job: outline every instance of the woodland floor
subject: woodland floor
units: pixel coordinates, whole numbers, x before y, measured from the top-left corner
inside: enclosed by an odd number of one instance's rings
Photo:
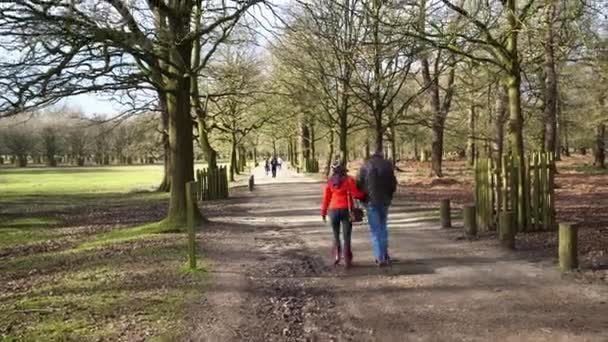
[[[585,281],[602,280],[608,283],[608,172],[592,168],[592,157],[576,155],[558,162],[558,174],[556,178],[556,205],[558,222],[575,222],[579,228],[579,257],[583,271],[577,274],[578,280]],[[442,198],[449,198],[455,208],[461,208],[464,204],[473,202],[473,174],[463,161],[448,161],[444,163],[445,177],[439,179],[430,177],[428,171],[431,166],[427,163],[403,162],[399,166],[404,172],[398,174],[402,191],[407,198],[418,203],[425,203],[436,206]],[[525,252],[538,258],[554,261],[557,257],[557,234],[553,232],[538,232],[517,235],[516,246],[519,252]],[[482,239],[495,239],[495,233],[488,233]]]
[[[356,267],[347,271],[329,266],[330,230],[319,221],[320,184],[310,178],[283,170],[275,180],[257,172],[255,192],[240,188],[231,190],[231,200],[203,203],[201,209],[211,220],[198,234],[201,271],[185,271],[185,243],[183,234],[157,234],[159,226],[151,224],[164,216],[166,196],[146,192],[11,196],[0,199],[0,233],[4,239],[15,230],[17,242],[34,236],[34,242],[15,247],[0,244],[0,341],[176,341],[547,341],[606,341],[608,330],[608,287],[597,275],[600,268],[562,277],[555,267],[555,239],[549,235],[518,240],[517,252],[502,251],[490,236],[474,241],[465,240],[460,229],[440,230],[437,225],[436,208],[438,199],[448,196],[460,204],[470,200],[465,193],[468,186],[462,163],[448,163],[448,177],[433,185],[420,171],[406,170],[390,219],[391,253],[398,261],[389,269],[379,269],[373,265],[367,227],[360,225],[355,228],[353,239]],[[605,175],[589,176],[579,173],[571,179],[573,190],[559,196],[571,196],[572,214],[585,219],[592,212],[604,226],[591,225],[581,231],[607,228],[599,202],[606,199]],[[594,200],[581,193],[586,177],[593,179],[588,186]],[[587,258],[587,242],[583,238],[581,256]],[[588,245],[606,249],[605,239]],[[459,224],[458,210],[454,210],[454,223]]]
[[[203,248],[207,254],[210,272],[207,296],[191,306],[191,330],[182,338],[193,341],[540,341],[605,341],[608,331],[608,287],[601,281],[577,283],[573,277],[559,275],[554,260],[523,251],[511,252],[503,250],[491,239],[472,241],[464,239],[461,229],[441,230],[437,223],[435,204],[412,201],[410,193],[402,187],[391,211],[389,224],[391,253],[397,261],[391,268],[379,269],[373,264],[367,228],[361,224],[355,227],[353,239],[356,266],[348,271],[330,266],[329,249],[331,242],[331,231],[320,222],[319,203],[322,185],[304,176],[283,172],[276,181],[257,174],[259,185],[253,193],[238,190],[223,209],[230,216],[220,218],[200,234]],[[456,214],[453,221],[460,224]]]

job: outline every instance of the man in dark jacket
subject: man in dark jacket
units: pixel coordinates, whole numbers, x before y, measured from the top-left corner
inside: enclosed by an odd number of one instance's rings
[[[376,151],[364,165],[360,170],[357,179],[357,187],[367,194],[367,212],[374,257],[379,266],[384,266],[389,262],[388,251],[388,236],[387,223],[388,209],[391,204],[397,185],[397,181],[394,172],[393,164],[388,160],[384,159],[381,151]]]

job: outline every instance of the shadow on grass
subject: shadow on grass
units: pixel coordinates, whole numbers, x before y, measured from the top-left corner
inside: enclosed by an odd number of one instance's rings
[[[193,272],[184,272],[183,267],[185,260],[185,245],[182,239],[167,235],[139,243],[108,245],[104,248],[82,250],[44,255],[40,258],[29,259],[29,264],[44,273],[53,273],[52,278],[38,277],[39,273],[26,272],[25,265],[11,265],[22,269],[18,273],[2,271],[0,278],[8,277],[15,282],[18,274],[26,276],[36,285],[26,292],[16,291],[11,293],[4,288],[0,313],[0,329],[5,329],[5,324],[10,324],[9,338],[13,336],[35,341],[66,340],[118,339],[122,331],[128,331],[130,339],[141,340],[150,336],[159,336],[178,329],[176,325],[183,312],[186,302],[199,299],[206,277],[204,269]],[[128,326],[127,322],[138,322],[134,325]]]

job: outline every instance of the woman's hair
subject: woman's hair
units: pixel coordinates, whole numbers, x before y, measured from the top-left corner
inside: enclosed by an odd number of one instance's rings
[[[340,187],[346,178],[348,169],[347,171],[346,167],[341,162],[337,161],[337,162],[333,164],[331,168],[332,170],[332,176],[329,181],[332,186],[338,188],[336,187]]]

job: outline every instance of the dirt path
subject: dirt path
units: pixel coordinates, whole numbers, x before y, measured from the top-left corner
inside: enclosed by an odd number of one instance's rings
[[[378,269],[373,265],[367,226],[355,226],[353,245],[356,267],[347,271],[330,267],[329,248],[332,233],[320,222],[319,207],[321,184],[284,170],[275,181],[257,172],[255,191],[238,190],[227,204],[209,209],[213,224],[198,236],[210,262],[210,278],[206,296],[192,306],[193,327],[191,341],[515,341],[608,341],[608,288],[603,285],[578,284],[559,275],[553,265],[525,259],[520,253],[507,253],[486,244],[461,242],[459,230],[444,231],[438,228],[430,208],[421,208],[399,196],[391,210],[389,222],[391,253],[399,261],[390,269]]]

